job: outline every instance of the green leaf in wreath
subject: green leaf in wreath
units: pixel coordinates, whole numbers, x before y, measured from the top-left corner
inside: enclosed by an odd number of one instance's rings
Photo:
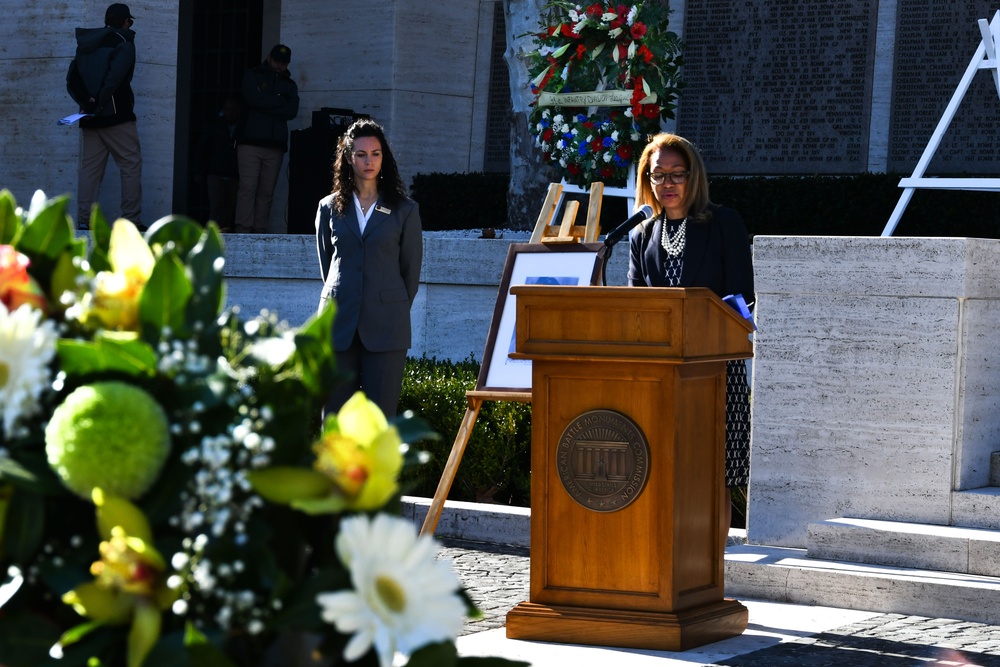
[[[3,621],[0,625],[0,657],[8,667],[37,667],[49,661],[49,648],[59,639],[59,629],[52,619],[40,614],[25,611],[13,612],[3,614]]]
[[[224,301],[224,290],[223,275],[224,259],[222,238],[215,223],[210,223],[188,256],[187,262],[190,270],[192,284],[197,287],[188,306],[189,322],[201,322],[205,329],[215,330],[211,325],[221,312]]]
[[[11,192],[7,188],[0,191],[0,244],[13,244],[22,226],[21,220],[16,211],[16,202]]]
[[[172,215],[159,219],[146,233],[145,238],[150,247],[157,245],[175,250],[182,258],[186,258],[202,238],[203,228],[196,220],[183,216]]]
[[[136,377],[156,375],[157,357],[154,349],[145,342],[126,332],[105,332],[100,333],[92,342],[73,339],[60,339],[57,343],[57,352],[62,370],[72,376],[82,376],[96,373],[119,372]]]
[[[42,494],[62,493],[66,490],[50,468],[43,452],[33,452],[19,455],[19,461],[11,458],[0,457],[0,482],[7,482],[17,487],[30,491]],[[2,528],[0,528],[0,535],[2,535]]]
[[[40,257],[50,260],[52,265],[73,239],[73,230],[66,209],[69,197],[61,196],[47,201],[42,209],[29,218],[18,242],[18,249],[36,260]]]
[[[315,396],[326,396],[338,376],[332,346],[332,328],[336,309],[332,302],[324,310],[310,318],[295,334],[295,344],[296,350],[293,358],[300,373],[301,381]]]
[[[92,210],[90,220],[91,236],[93,245],[89,260],[91,270],[95,272],[112,270],[109,257],[111,228],[98,204],[94,203]]]
[[[139,316],[144,340],[158,341],[164,328],[169,328],[176,336],[184,337],[190,334],[190,328],[185,318],[186,308],[194,290],[183,264],[175,252],[168,251],[158,259],[140,297],[139,306]]]
[[[407,664],[410,667],[453,667],[458,659],[457,650],[453,642],[440,642],[423,646],[411,655]]]
[[[18,563],[25,563],[37,552],[41,545],[45,525],[44,496],[21,489],[17,489],[11,496],[7,510],[3,534],[2,550],[8,560]]]

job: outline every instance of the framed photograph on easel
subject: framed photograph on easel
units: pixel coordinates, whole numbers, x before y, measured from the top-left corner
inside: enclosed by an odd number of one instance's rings
[[[513,244],[509,247],[477,383],[477,390],[494,391],[531,392],[531,360],[509,359],[509,354],[514,351],[516,308],[516,297],[510,294],[510,287],[517,285],[534,284],[591,286],[599,284],[601,264],[597,253],[602,244]]]

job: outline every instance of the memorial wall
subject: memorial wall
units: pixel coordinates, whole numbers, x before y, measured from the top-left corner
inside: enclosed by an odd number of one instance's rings
[[[976,19],[991,18],[998,8],[985,1],[899,0],[888,5],[868,0],[825,0],[807,3],[718,0],[687,0],[683,8],[684,74],[686,85],[679,100],[677,131],[697,143],[712,174],[755,175],[790,174],[854,174],[870,171],[911,172],[980,42]],[[1000,101],[989,73],[979,73],[928,174],[966,172],[985,175],[1000,172],[997,130],[1000,126]]]
[[[957,87],[981,40],[976,22],[981,18],[991,19],[1000,6],[993,0],[930,2],[924,0],[899,0],[898,5],[894,73],[889,140],[888,171],[911,173]],[[996,174],[1000,171],[1000,96],[989,72],[980,71],[976,75],[928,170],[928,174]]]

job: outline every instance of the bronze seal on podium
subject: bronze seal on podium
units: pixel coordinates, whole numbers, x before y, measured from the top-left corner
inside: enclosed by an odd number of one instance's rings
[[[621,510],[636,500],[642,492],[648,480],[650,451],[647,439],[636,422],[626,415],[616,411],[602,409],[584,412],[568,424],[560,437],[556,451],[558,474],[564,488],[571,498],[584,507],[597,512],[611,512]]]

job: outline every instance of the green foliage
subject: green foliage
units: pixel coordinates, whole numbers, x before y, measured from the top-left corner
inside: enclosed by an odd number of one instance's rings
[[[449,496],[453,500],[502,503],[521,506],[530,506],[530,405],[506,401],[485,401],[482,406]],[[435,442],[422,445],[434,458],[426,465],[407,471],[401,479],[405,493],[428,497],[433,496],[467,408],[465,392],[474,388],[480,365],[472,358],[458,362],[423,357],[408,359],[400,401],[400,410],[413,410],[422,416],[443,437]]]
[[[422,226],[425,231],[436,231],[462,229],[474,229],[488,227],[507,228],[507,193],[510,183],[509,175],[498,173],[433,173],[414,175],[410,196],[419,203]]]

